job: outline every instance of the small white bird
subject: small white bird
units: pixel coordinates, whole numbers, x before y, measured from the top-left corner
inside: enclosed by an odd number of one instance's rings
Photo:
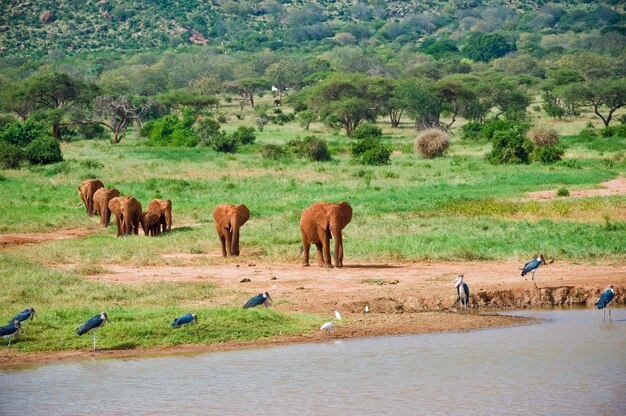
[[[340,314],[338,310],[335,310],[335,316],[337,320],[342,320],[341,314]]]
[[[326,322],[328,323],[324,323],[320,328],[320,330],[326,331],[328,333],[333,329],[335,325],[331,322]]]
[[[369,313],[369,307],[370,306],[366,305],[365,304],[364,313]]]

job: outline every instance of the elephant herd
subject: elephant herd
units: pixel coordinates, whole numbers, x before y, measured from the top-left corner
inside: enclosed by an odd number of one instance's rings
[[[147,210],[143,213],[141,203],[132,196],[121,197],[119,192],[116,188],[107,189],[100,180],[95,179],[82,182],[78,189],[79,194],[89,216],[100,215],[100,223],[105,227],[109,226],[111,213],[115,216],[117,228],[117,236],[138,234],[140,225],[146,236],[155,236],[163,232],[171,230],[172,220],[171,210],[173,205],[170,200],[163,201],[158,199],[151,200],[148,204]]]
[[[142,212],[141,203],[131,196],[122,197],[116,188],[107,189],[99,179],[85,181],[77,188],[89,216],[100,214],[100,223],[105,227],[109,226],[111,212],[115,215],[118,231],[117,236],[137,234],[140,224],[146,236],[155,236],[172,228],[171,200],[164,201],[157,199],[150,200],[146,211]],[[309,251],[312,243],[317,247],[317,262],[320,267],[333,268],[329,240],[334,239],[334,258],[336,267],[343,267],[343,246],[342,231],[352,218],[352,207],[346,202],[334,203],[318,202],[306,208],[302,213],[300,221],[300,228],[302,239],[302,249],[304,253],[303,266],[309,266]],[[222,256],[239,256],[240,228],[250,219],[250,210],[244,205],[220,204],[213,211],[214,224],[221,244]]]

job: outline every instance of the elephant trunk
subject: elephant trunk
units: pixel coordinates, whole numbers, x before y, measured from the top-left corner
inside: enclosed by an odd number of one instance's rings
[[[239,235],[240,229],[239,225],[235,225],[232,229],[231,253],[231,255],[237,256],[240,254],[239,249]]]

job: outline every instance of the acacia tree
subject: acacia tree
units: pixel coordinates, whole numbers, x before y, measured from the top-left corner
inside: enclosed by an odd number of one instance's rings
[[[399,108],[403,108],[411,114],[415,121],[415,127],[416,131],[434,127],[440,127],[440,115],[442,108],[441,99],[437,96],[433,81],[425,78],[405,78],[398,82],[394,99]]]
[[[117,144],[122,140],[127,129],[135,121],[140,122],[141,117],[149,108],[155,104],[151,99],[142,104],[138,105],[134,105],[129,97],[126,96],[114,97],[110,95],[102,95],[95,98],[94,103],[94,110],[95,120],[91,121],[84,121],[83,124],[90,124],[95,123],[109,128],[113,134],[112,143]]]
[[[383,104],[390,96],[387,81],[380,77],[369,77],[358,74],[338,74],[330,77],[312,88],[307,93],[307,104],[318,112],[322,119],[332,116],[336,118],[346,131],[346,135],[350,136],[356,127],[363,121],[375,121],[376,117],[382,110]]]
[[[520,88],[519,84],[515,78],[503,78],[499,75],[491,75],[485,74],[479,79],[474,77],[477,81],[473,88],[478,99],[474,103],[468,111],[468,117],[484,123],[490,112],[496,111],[494,118],[498,118],[503,114],[507,114],[507,116],[513,118],[525,113],[526,109],[530,103],[530,98],[528,94]]]
[[[448,112],[451,116],[451,121],[445,126],[448,130],[454,123],[458,116],[465,117],[475,105],[477,100],[476,94],[465,81],[465,76],[448,76],[437,81],[435,85],[436,91],[440,99],[442,109]]]
[[[595,80],[573,84],[570,87],[570,93],[577,97],[579,102],[583,105],[591,106],[596,114],[603,122],[605,127],[608,127],[613,117],[615,111],[626,105],[626,81],[622,79],[612,79],[608,80]],[[603,110],[606,112],[604,115]]]
[[[52,72],[45,72],[33,76],[17,87],[13,97],[16,101],[10,106],[10,110],[16,113],[23,119],[35,113],[40,120],[49,122],[52,126],[52,135],[55,139],[59,139],[62,125],[74,125],[74,120],[80,118],[79,114],[88,108],[98,89],[95,85],[87,84],[64,73]]]
[[[254,77],[256,78],[246,78],[238,80],[225,82],[224,87],[228,90],[238,95],[242,98],[244,105],[247,101],[254,108],[254,94],[258,93],[261,90],[267,88],[267,81],[262,78]]]

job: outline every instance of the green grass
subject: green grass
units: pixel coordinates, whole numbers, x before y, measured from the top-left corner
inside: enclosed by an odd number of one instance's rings
[[[557,260],[622,263],[626,260],[626,224],[624,216],[626,197],[564,198],[541,202],[525,200],[526,192],[564,188],[571,190],[598,188],[602,182],[626,174],[622,145],[616,146],[606,140],[565,136],[566,159],[554,165],[492,166],[483,159],[490,146],[453,140],[449,156],[428,161],[410,152],[413,140],[410,126],[397,130],[385,128],[386,139],[395,149],[391,165],[378,167],[360,166],[350,163],[348,139],[315,123],[308,134],[296,125],[267,126],[255,143],[231,155],[219,154],[207,148],[178,149],[146,147],[142,141],[128,138],[119,145],[93,141],[64,144],[65,163],[1,173],[0,233],[47,231],[72,228],[93,230],[88,237],[12,247],[0,252],[0,318],[5,320],[27,307],[34,306],[39,314],[15,348],[23,352],[90,348],[91,336],[77,337],[74,329],[96,313],[105,309],[114,321],[99,332],[99,347],[116,349],[161,347],[186,344],[265,339],[282,334],[306,333],[320,324],[320,317],[263,310],[244,311],[239,306],[250,294],[226,292],[208,283],[158,282],[133,285],[87,280],[81,276],[107,273],[112,264],[132,266],[225,264],[254,261],[299,263],[300,234],[298,224],[302,209],[316,201],[349,201],[355,212],[344,233],[346,263],[526,259],[537,251]],[[82,180],[96,177],[145,203],[156,196],[173,201],[174,230],[157,238],[135,237],[116,238],[115,226],[102,230],[96,218],[88,218],[76,190]],[[214,206],[224,202],[247,204],[252,216],[241,232],[242,259],[203,255],[188,259],[162,255],[170,253],[204,254],[220,252],[211,216]],[[328,164],[296,159],[269,161],[258,156],[263,143],[277,143],[315,132],[328,141],[334,157]],[[173,330],[168,325],[175,317],[188,312],[198,313],[199,325]],[[235,299],[235,304],[210,308],[223,295]],[[363,284],[380,284],[374,276],[364,276]]]
[[[184,284],[164,282],[136,285],[89,282],[70,273],[57,272],[35,263],[0,254],[0,278],[2,282],[0,322],[6,322],[15,314],[27,307],[34,307],[37,312],[36,319],[25,324],[27,332],[22,334],[19,342],[13,345],[20,351],[51,351],[86,348],[92,345],[91,335],[80,337],[75,333],[76,328],[92,316],[106,310],[112,322],[99,331],[98,348],[117,349],[162,347],[186,344],[207,344],[231,341],[244,341],[266,339],[281,335],[303,333],[320,324],[320,318],[301,314],[284,314],[268,309],[243,310],[240,306],[213,308],[196,305],[224,294],[213,285],[202,283]],[[173,330],[169,325],[174,318],[189,312],[197,313],[198,325]]]

